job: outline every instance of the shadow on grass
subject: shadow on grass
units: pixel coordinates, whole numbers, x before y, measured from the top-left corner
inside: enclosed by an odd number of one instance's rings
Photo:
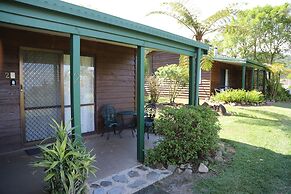
[[[291,109],[291,102],[277,102],[271,105],[277,107],[283,108],[290,109]]]
[[[240,118],[242,118],[235,121],[237,123],[243,123],[251,125],[264,126],[269,126],[267,127],[273,126],[277,126],[284,131],[286,131],[291,132],[291,121],[290,117],[286,116],[286,115],[269,111],[254,109],[256,110],[249,109],[245,111],[256,114],[258,114],[270,117],[271,119],[264,118],[262,117],[252,115],[254,114],[250,114],[239,112],[232,112],[232,116],[234,116]]]
[[[230,165],[226,167],[218,164],[212,168],[219,170],[220,171],[218,175],[201,181],[194,185],[194,193],[291,193],[291,155],[283,155],[264,148],[254,146],[234,141],[224,140],[226,142],[232,145],[236,148],[236,152]]]

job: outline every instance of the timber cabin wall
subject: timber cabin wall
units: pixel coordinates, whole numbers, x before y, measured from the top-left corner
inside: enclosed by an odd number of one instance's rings
[[[242,66],[236,65],[227,64],[220,62],[215,61],[211,71],[211,93],[214,94],[214,89],[217,88],[224,86],[224,82],[222,85],[221,80],[221,71],[227,69],[229,70],[229,86],[234,89],[238,89],[242,87]],[[246,89],[250,89],[251,87],[251,69],[249,68],[247,68],[246,73]]]
[[[149,66],[149,72],[152,73],[156,71],[159,67],[168,65],[173,64],[179,64],[179,59],[180,55],[178,54],[171,53],[160,51],[152,51],[146,56],[150,65]],[[208,71],[202,71],[201,74],[201,81],[199,85],[199,98],[203,100],[209,98],[210,96],[211,71],[207,72]],[[181,92],[178,96],[178,98],[188,99],[188,83],[185,87],[181,88]],[[161,91],[161,95],[164,96],[168,95],[169,91],[165,86]],[[145,85],[146,91],[146,95],[147,93],[147,82]]]
[[[62,51],[65,55],[69,53],[69,38],[22,30],[13,29],[4,27],[0,27],[0,153],[19,149],[24,147],[23,140],[23,132],[21,128],[20,107],[19,63],[19,53],[20,47],[27,47],[39,49],[45,49]],[[98,131],[102,128],[102,122],[100,118],[100,109],[103,104],[112,104],[118,111],[125,110],[135,110],[135,57],[136,49],[84,40],[81,40],[81,55],[94,57],[95,63],[95,130]],[[16,86],[10,86],[9,79],[5,79],[5,72],[16,72]]]

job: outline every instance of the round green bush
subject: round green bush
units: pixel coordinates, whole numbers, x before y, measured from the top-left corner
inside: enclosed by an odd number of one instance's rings
[[[201,106],[197,107],[191,106],[178,108],[166,108],[161,111],[158,118],[155,122],[155,131],[162,136],[162,139],[155,148],[148,150],[146,158],[146,163],[149,165],[163,164],[165,166],[172,164],[176,164],[195,163],[198,158],[206,156],[212,151],[216,149],[218,140],[219,139],[218,132],[220,128],[217,117],[217,113],[207,107]]]

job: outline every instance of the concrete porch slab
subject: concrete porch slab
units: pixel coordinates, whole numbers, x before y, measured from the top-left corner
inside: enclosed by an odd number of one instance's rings
[[[96,161],[94,165],[99,168],[95,176],[90,176],[88,180],[89,184],[113,174],[115,174],[121,171],[135,166],[139,164],[137,161],[136,145],[137,141],[136,137],[132,137],[131,132],[132,131],[126,130],[122,132],[122,139],[117,135],[111,135],[109,140],[106,140],[106,134],[103,138],[98,135],[92,135],[85,137],[85,143],[88,149],[93,151],[91,153],[96,155]],[[28,156],[23,149],[17,151],[0,155],[0,193],[3,194],[38,194],[45,193],[43,179],[43,173],[41,170],[35,171],[29,164],[36,160],[36,156]],[[159,137],[151,134],[149,139],[145,138],[145,149],[152,148]]]

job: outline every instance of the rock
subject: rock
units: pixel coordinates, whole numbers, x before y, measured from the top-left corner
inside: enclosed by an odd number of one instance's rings
[[[218,112],[222,114],[223,115],[227,115],[227,112],[225,106],[224,107],[221,103],[218,108]]]
[[[193,173],[192,169],[185,169],[185,172],[184,170],[183,174],[190,175]]]
[[[235,154],[236,152],[236,150],[232,147],[226,147],[226,152],[228,153]]]
[[[164,169],[164,168],[163,164],[159,163],[155,165],[155,168],[160,169]]]
[[[147,182],[146,181],[142,179],[137,179],[139,180],[136,180],[132,183],[127,186],[130,188],[136,188],[141,187],[141,186],[146,184]]]
[[[140,176],[140,174],[136,171],[132,170],[128,172],[128,176],[131,178]]]
[[[92,183],[90,186],[90,187],[95,189],[96,188],[100,188],[101,186],[100,185],[96,183]]]
[[[215,158],[214,156],[214,160],[221,162],[223,161],[222,152],[223,151],[219,150],[216,152]]]
[[[181,168],[177,168],[177,173],[181,174],[183,171]]]
[[[223,153],[222,155],[222,150],[218,150],[216,153],[217,158],[218,157],[222,157]]]
[[[224,161],[222,157],[218,156],[214,156],[216,157],[214,159],[219,162],[223,162]]]
[[[143,171],[147,171],[148,169],[148,168],[142,165],[140,166],[138,166],[137,169],[139,169]]]
[[[112,182],[110,181],[102,181],[101,180],[100,185],[104,187],[111,186],[112,184]]]
[[[207,166],[202,163],[200,163],[198,170],[198,172],[203,173],[207,173],[209,170]]]
[[[168,171],[162,171],[161,174],[170,174],[172,172]]]
[[[169,165],[167,169],[172,172],[173,172],[177,169],[177,165]]]
[[[210,107],[210,105],[206,102],[205,102],[200,106]]]
[[[146,176],[146,178],[150,180],[154,180],[158,179],[160,175],[156,172],[154,171],[149,172]]]
[[[185,165],[186,169],[192,169],[191,163],[190,165],[189,163]]]
[[[96,188],[95,190],[94,188],[92,194],[106,194],[106,192],[104,188]]]
[[[124,194],[125,192],[125,188],[123,187],[114,187],[108,191],[107,194]]]
[[[222,151],[226,150],[225,149],[225,146],[223,142],[219,142],[218,145],[219,149]]]
[[[186,165],[185,164],[181,164],[180,167],[180,168],[184,170],[186,167]]]
[[[126,176],[124,175],[115,175],[111,178],[116,182],[124,183],[128,183],[129,182]]]

